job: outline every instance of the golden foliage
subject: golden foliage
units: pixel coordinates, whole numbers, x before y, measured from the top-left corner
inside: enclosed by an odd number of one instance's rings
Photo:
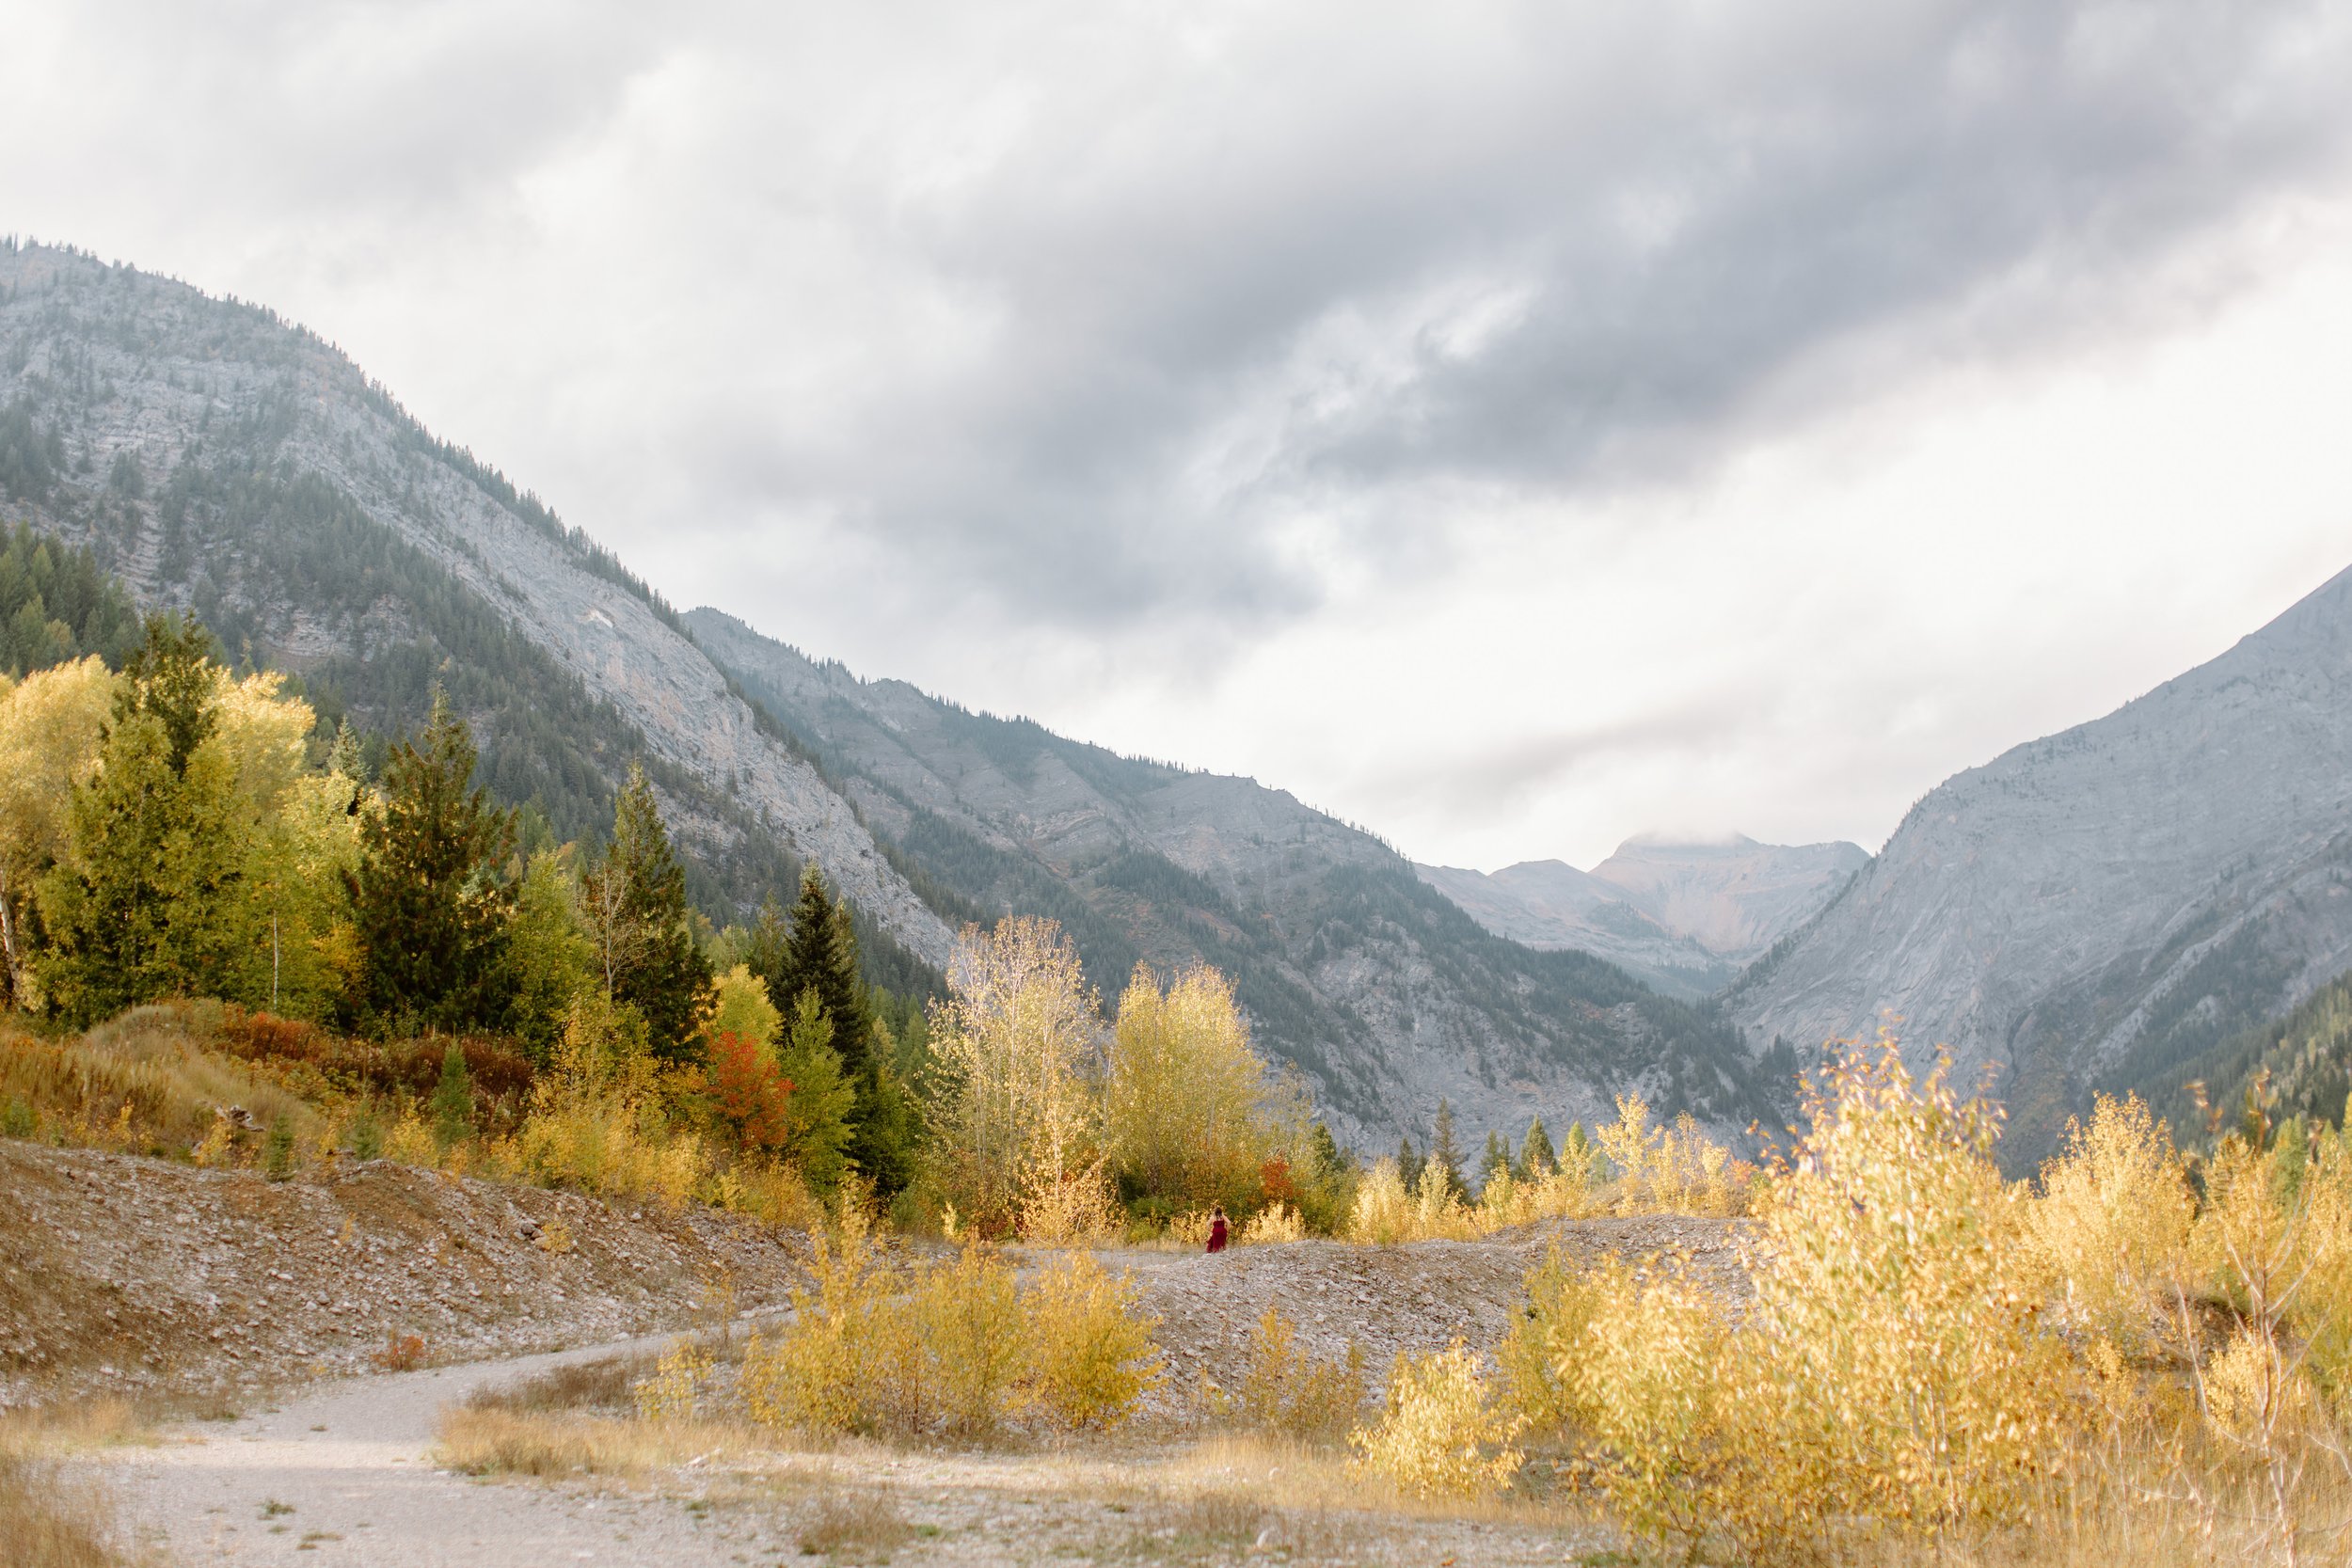
[[[1408,1495],[1432,1497],[1489,1497],[1507,1488],[1524,1462],[1524,1454],[1510,1443],[1524,1426],[1523,1418],[1497,1408],[1475,1359],[1457,1339],[1443,1352],[1398,1357],[1379,1420],[1349,1437],[1364,1468],[1384,1477]]]
[[[1117,1173],[1129,1187],[1182,1208],[1248,1207],[1258,1195],[1262,1169],[1267,1159],[1299,1143],[1306,1117],[1298,1096],[1277,1079],[1254,1048],[1230,980],[1214,969],[1199,966],[1184,970],[1164,990],[1147,966],[1138,965],[1120,1003],[1104,1078],[1104,1137]]]
[[[640,1418],[648,1421],[688,1421],[697,1415],[700,1386],[709,1378],[715,1361],[709,1352],[682,1335],[662,1353],[651,1375],[632,1385],[631,1392]]]
[[[1351,1340],[1345,1356],[1338,1361],[1315,1359],[1297,1345],[1295,1328],[1271,1303],[1252,1332],[1248,1364],[1239,1386],[1216,1413],[1246,1430],[1303,1442],[1328,1441],[1348,1431],[1355,1423],[1367,1393],[1365,1360],[1361,1346]]]
[[[983,1436],[1017,1410],[1034,1402],[1065,1425],[1110,1425],[1123,1418],[1160,1378],[1150,1320],[1138,1313],[1133,1283],[1083,1256],[1066,1258],[1025,1288],[987,1243],[970,1242],[950,1261],[886,1271],[863,1206],[850,1194],[830,1224],[812,1235],[814,1288],[794,1292],[795,1320],[771,1338],[755,1336],[743,1357],[741,1385],[749,1411],[763,1424],[813,1431],[915,1433],[940,1427]]]
[[[2175,1284],[2184,1279],[2196,1199],[2167,1127],[2136,1098],[2122,1101],[2101,1095],[2089,1126],[2070,1120],[2060,1153],[2040,1174],[2041,1199],[2028,1210],[2028,1231],[2045,1267],[2058,1283],[2063,1308],[2073,1324],[2109,1338],[2128,1356],[2149,1353],[2171,1307]]]
[[[1076,1253],[1045,1271],[1028,1293],[1029,1332],[1033,1336],[1034,1385],[1038,1401],[1071,1427],[1104,1427],[1123,1422],[1145,1394],[1160,1385],[1165,1375],[1151,1334],[1157,1322],[1138,1311],[1136,1288],[1129,1275],[1111,1275],[1094,1259]]]
[[[1953,1095],[1943,1066],[1916,1081],[1889,1038],[1841,1056],[1808,1106],[1810,1128],[1763,1201],[1761,1237],[1748,1263],[1756,1292],[1735,1325],[1717,1305],[1666,1275],[1642,1277],[1617,1264],[1584,1281],[1539,1272],[1535,1284],[1548,1296],[1508,1363],[1529,1411],[1563,1421],[1590,1474],[1627,1520],[1656,1539],[1724,1528],[1756,1556],[1827,1548],[1840,1530],[1856,1526],[1920,1535],[2014,1524],[2029,1515],[2081,1438],[2091,1410],[2080,1362],[2046,1323],[2023,1190],[2007,1186],[1988,1156],[1998,1124],[1987,1107]],[[1553,1353],[1549,1378],[1531,1365],[1530,1336]],[[1638,1117],[1625,1117],[1610,1148],[1616,1161]]]
[[[946,1192],[966,1225],[982,1236],[998,1236],[1012,1227],[1041,1170],[1057,1178],[1080,1168],[1093,1135],[1098,1109],[1087,1081],[1101,1033],[1097,996],[1085,981],[1075,947],[1052,920],[1009,916],[989,932],[967,927],[948,966],[951,997],[932,1005],[929,1025],[939,1078],[930,1107]]]

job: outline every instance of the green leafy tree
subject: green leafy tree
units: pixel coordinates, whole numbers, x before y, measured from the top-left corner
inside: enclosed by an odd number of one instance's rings
[[[586,925],[607,993],[615,1003],[632,1007],[647,1025],[653,1053],[665,1061],[678,1062],[690,1057],[714,988],[711,965],[696,942],[685,889],[685,879],[643,768],[632,764],[629,780],[616,800],[612,841],[604,858],[583,880]]]
[[[470,787],[477,756],[468,727],[437,689],[431,717],[422,736],[397,746],[384,767],[382,805],[364,823],[361,863],[347,880],[361,955],[358,985],[359,1012],[380,1023],[424,1023],[455,1029],[501,1027],[508,1022],[507,940],[516,892],[500,873],[513,851],[513,816],[492,805],[485,789]]]
[[[138,1003],[168,995],[220,994],[248,947],[242,887],[248,827],[232,759],[220,749],[201,746],[216,726],[217,679],[200,626],[155,616],[116,694],[94,777],[74,789],[69,812],[70,853],[39,885],[38,906],[49,941],[39,973],[52,1006],[69,1021],[85,1024]]]
[[[597,982],[596,948],[582,924],[578,883],[570,871],[568,846],[564,850],[545,851],[528,856],[509,928],[506,960],[513,1005],[509,1024],[535,1064],[550,1062],[564,1032],[574,998]]]

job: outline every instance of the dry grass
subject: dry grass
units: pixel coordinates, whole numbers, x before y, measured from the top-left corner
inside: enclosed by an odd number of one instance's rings
[[[114,1568],[123,1560],[112,1544],[115,1531],[111,1504],[102,1492],[85,1481],[60,1476],[54,1464],[19,1446],[13,1434],[0,1441],[0,1560],[12,1568]]]
[[[1236,1433],[1214,1436],[1199,1442],[1165,1468],[1166,1496],[1178,1499],[1222,1490],[1288,1516],[1398,1516],[1435,1521],[1461,1521],[1537,1528],[1556,1528],[1588,1520],[1587,1511],[1519,1490],[1491,1497],[1417,1497],[1406,1494],[1382,1478],[1368,1474],[1332,1449],[1259,1435]]]
[[[106,1397],[70,1403],[11,1411],[0,1417],[0,1452],[26,1456],[81,1452],[123,1446],[152,1446],[160,1441],[155,1414],[120,1397]]]
[[[744,1433],[734,1428],[709,1423],[628,1420],[581,1415],[516,1413],[511,1410],[455,1406],[443,1411],[438,1426],[438,1462],[469,1475],[516,1475],[548,1478],[596,1476],[636,1478],[705,1457],[734,1454],[745,1448]]]
[[[618,1355],[563,1365],[510,1384],[494,1385],[476,1389],[465,1402],[468,1409],[530,1415],[589,1410],[625,1411],[632,1408],[634,1385],[653,1373],[656,1358],[643,1354]]]
[[[802,1553],[811,1556],[822,1555],[837,1562],[887,1562],[891,1553],[914,1533],[894,1499],[885,1491],[843,1485],[836,1472],[828,1469],[817,1479],[815,1497],[795,1538]]]

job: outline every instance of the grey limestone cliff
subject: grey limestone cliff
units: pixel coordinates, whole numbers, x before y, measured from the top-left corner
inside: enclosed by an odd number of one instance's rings
[[[2220,657],[2090,723],[2023,745],[1931,790],[1836,902],[1741,980],[1727,1006],[1754,1045],[1782,1037],[1802,1048],[1875,1029],[1889,1017],[1912,1049],[1948,1046],[1964,1084],[1990,1073],[2010,1108],[2013,1158],[2038,1155],[2094,1089],[2156,1087],[2191,1073],[2230,1032],[2280,1012],[2352,964],[2352,571],[2339,576]]]

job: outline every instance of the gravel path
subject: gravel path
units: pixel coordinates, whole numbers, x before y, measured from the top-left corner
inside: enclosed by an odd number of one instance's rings
[[[227,1422],[179,1430],[158,1449],[119,1450],[96,1463],[120,1503],[126,1534],[168,1564],[366,1564],[373,1568],[527,1568],[584,1562],[740,1563],[750,1544],[690,1506],[690,1497],[631,1496],[599,1489],[483,1483],[434,1466],[429,1452],[438,1410],[484,1386],[578,1361],[665,1343],[655,1338],[507,1360],[344,1381],[306,1391],[276,1408]]]

